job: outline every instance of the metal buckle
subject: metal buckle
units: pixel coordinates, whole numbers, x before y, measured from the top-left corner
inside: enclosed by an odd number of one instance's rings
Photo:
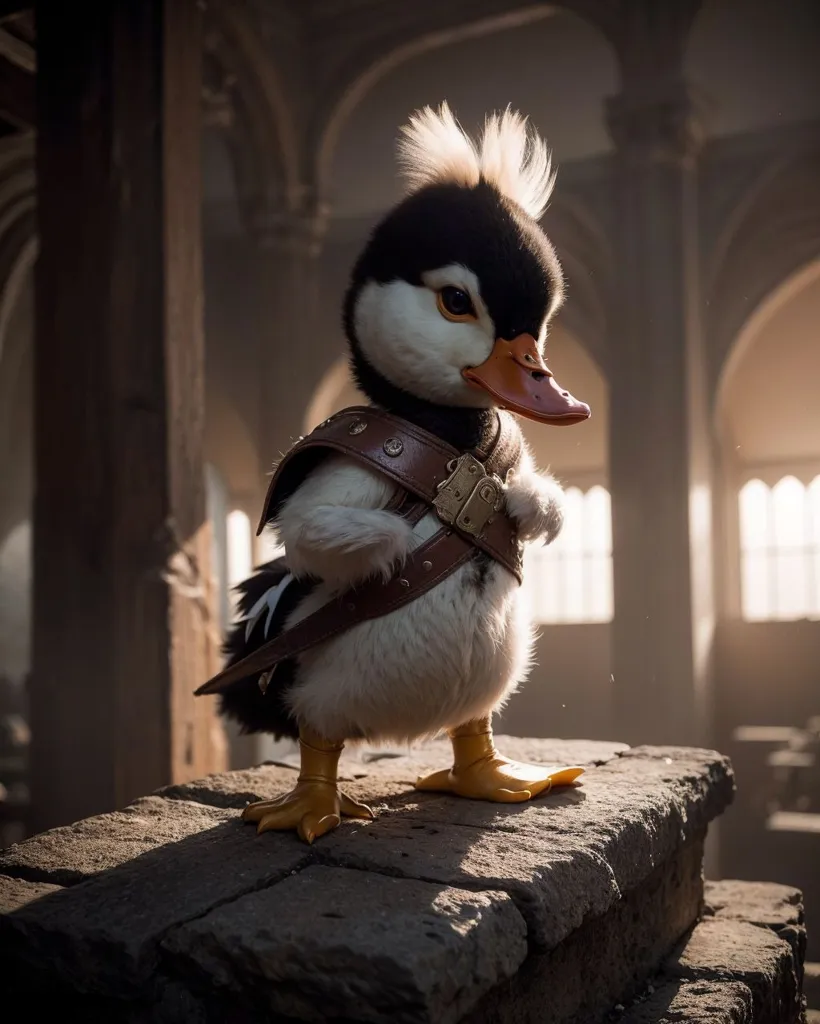
[[[473,536],[480,536],[486,526],[503,506],[503,483],[498,477],[487,475],[482,464],[468,452],[448,464],[449,476],[437,488],[437,495],[433,503],[439,517],[445,524],[453,525],[463,532]]]

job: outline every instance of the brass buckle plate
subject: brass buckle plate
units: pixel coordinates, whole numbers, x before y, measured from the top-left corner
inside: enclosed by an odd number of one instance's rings
[[[463,532],[473,536],[480,536],[488,523],[503,506],[503,484],[499,478],[486,473],[482,464],[468,452],[448,464],[449,475],[437,488],[437,495],[433,503],[439,517],[445,524],[453,525]]]

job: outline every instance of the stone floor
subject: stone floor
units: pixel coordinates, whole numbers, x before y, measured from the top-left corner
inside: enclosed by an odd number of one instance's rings
[[[418,774],[448,763],[447,745],[435,742],[410,755],[348,758],[341,763],[347,791],[379,812],[375,823],[349,822],[308,848],[292,834],[257,834],[237,814],[248,801],[278,795],[294,784],[294,765],[270,764],[166,789],[122,810],[51,831],[0,853],[0,956],[21,999],[36,990],[39,1004],[83,1014],[86,1021],[353,1021],[587,1024],[618,1018],[626,1024],[689,1020],[789,1024],[800,1019],[800,975],[805,940],[798,893],[778,887],[749,890],[709,886],[704,910],[702,859],[706,828],[732,800],[734,782],[728,760],[711,751],[508,738],[498,739],[505,752],[522,760],[587,765],[580,784],[525,805],[494,805],[417,792],[411,786]],[[697,998],[713,1014],[691,1016]]]

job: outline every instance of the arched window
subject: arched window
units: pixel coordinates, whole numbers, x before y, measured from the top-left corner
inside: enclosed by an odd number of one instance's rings
[[[743,617],[748,620],[791,620],[805,618],[820,618],[820,474],[807,487],[794,476],[785,476],[771,488],[759,479],[748,481],[740,491],[739,502],[741,555],[742,559],[741,592]]]
[[[576,487],[566,489],[564,527],[555,542],[548,546],[534,545],[528,547],[525,559],[525,584],[529,593],[534,617],[540,623],[586,623],[611,621],[613,610],[611,515],[610,494],[603,486],[595,486],[585,492]]]
[[[232,588],[247,578],[253,572],[253,545],[251,524],[248,516],[243,510],[233,509],[227,517],[228,586]]]

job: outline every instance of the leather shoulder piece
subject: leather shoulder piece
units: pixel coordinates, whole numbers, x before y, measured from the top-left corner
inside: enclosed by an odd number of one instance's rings
[[[431,502],[435,496],[435,487],[446,475],[446,464],[460,454],[457,450],[426,431],[404,420],[370,407],[350,407],[335,414],[294,445],[279,464],[269,485],[257,532],[257,536],[268,522],[275,520],[283,505],[313,468],[331,451],[342,453],[371,466],[423,500]]]
[[[198,689],[196,695],[217,693],[247,677],[267,673],[259,682],[264,694],[273,667],[284,659],[294,657],[367,619],[379,618],[415,600],[468,561],[478,548],[493,556],[521,581],[521,549],[513,523],[502,509],[503,493],[500,476],[519,464],[522,438],[516,421],[499,417],[499,428],[488,452],[459,452],[411,424],[374,409],[353,408],[336,415],[295,446],[281,464],[270,485],[260,529],[278,510],[323,452],[338,450],[373,466],[402,486],[393,509],[415,522],[431,507],[442,521],[442,528],[410,554],[400,573],[386,582],[375,576],[325,605],[222,671]]]
[[[495,453],[503,450],[506,473],[515,444],[521,445],[517,425],[511,420],[514,436],[509,441],[510,425],[500,418],[499,433],[487,458],[490,474],[485,471],[482,453],[462,453],[432,434],[407,421],[370,407],[351,407],[336,414],[295,445],[280,463],[269,485],[257,532],[276,519],[283,505],[313,468],[330,452],[335,451],[355,459],[383,474],[404,490],[432,507],[445,525],[455,529],[521,579],[521,550],[515,527],[504,511],[501,478],[493,473],[494,465],[502,466]]]

